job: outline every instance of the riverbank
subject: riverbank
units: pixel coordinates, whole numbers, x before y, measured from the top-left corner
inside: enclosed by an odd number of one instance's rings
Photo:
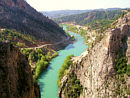
[[[53,49],[49,49],[44,47],[44,48],[33,49],[23,48],[21,49],[21,53],[22,53],[28,58],[29,64],[30,64],[33,75],[33,78],[36,83],[37,81],[37,80],[43,71],[49,66],[50,62],[54,57],[58,56],[58,52],[54,51]]]
[[[84,36],[85,42],[85,44],[89,46],[89,47],[93,47],[97,42],[101,41],[101,40],[104,36],[104,32],[100,32],[100,29],[94,29],[88,26],[82,26],[74,24],[70,23],[72,24],[66,24],[63,23],[59,25],[66,25],[66,28],[71,32],[75,32],[73,33],[80,34],[83,38]]]
[[[34,47],[24,48],[19,49],[21,50],[21,54],[22,53],[28,58],[29,64],[30,64],[33,75],[33,78],[36,83],[37,81],[37,80],[40,76],[43,71],[46,70],[49,65],[51,60],[55,57],[58,56],[58,52],[56,51],[63,49],[69,44],[73,43],[74,40],[70,37],[72,36],[66,35],[68,36],[67,38],[60,41],[56,43],[52,44],[45,44]]]

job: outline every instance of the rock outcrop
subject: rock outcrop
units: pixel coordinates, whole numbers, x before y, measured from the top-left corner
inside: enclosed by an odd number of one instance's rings
[[[67,74],[71,74],[73,72],[75,73],[80,82],[83,87],[83,91],[80,95],[80,98],[120,98],[125,97],[129,98],[130,97],[129,93],[130,94],[129,90],[130,84],[128,75],[124,74],[117,74],[117,67],[116,69],[117,60],[121,58],[126,56],[127,45],[128,47],[127,42],[128,35],[130,35],[130,12],[127,13],[127,14],[120,18],[112,24],[115,27],[112,29],[108,29],[105,34],[105,37],[98,43],[86,52],[79,57],[75,57],[71,60],[73,60],[73,64],[70,68],[68,72],[70,72]],[[65,92],[66,93],[64,89],[64,86],[67,86],[66,81],[68,80],[65,75],[63,80],[62,78],[61,84],[62,83],[60,87],[59,96],[61,96],[61,98],[69,98],[68,96],[64,97]]]
[[[25,58],[25,56],[18,51],[20,50],[16,47],[15,47],[9,43],[0,43],[0,97],[3,98],[40,98],[40,89],[38,84],[33,82],[33,79],[31,71],[31,67],[29,65],[27,58]]]

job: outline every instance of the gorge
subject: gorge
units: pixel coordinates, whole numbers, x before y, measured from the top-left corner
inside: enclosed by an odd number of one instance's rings
[[[50,19],[49,16],[46,16],[36,10],[27,3],[28,0],[0,0],[0,98],[66,98],[130,98],[130,9],[125,9],[117,8],[109,9],[87,10],[70,10],[65,12],[61,10],[56,13],[58,11],[51,12],[54,18]]]
[[[39,81],[38,81],[40,85],[41,97],[42,98],[58,98],[58,87],[57,83],[58,71],[61,67],[61,66],[63,63],[65,59],[68,55],[74,54],[74,56],[80,56],[82,52],[83,53],[86,49],[87,47],[88,49],[88,46],[84,44],[84,38],[80,36],[81,35],[75,33],[69,32],[69,34],[74,35],[74,36],[76,39],[77,40],[73,43],[68,45],[65,49],[58,51],[58,53],[59,55],[51,61],[49,67],[48,66],[47,70],[44,71],[39,79]],[[66,26],[64,24],[63,29],[66,30]]]
[[[88,54],[84,57],[79,57],[71,59],[73,63],[70,67],[67,72],[64,76],[61,82],[60,88],[59,95],[60,98],[75,98],[76,95],[70,95],[70,90],[72,94],[72,92],[74,92],[70,86],[68,86],[69,81],[70,81],[69,77],[74,77],[74,73],[80,81],[80,82],[83,87],[83,91],[78,96],[81,98],[104,98],[108,97],[115,98],[119,98],[124,97],[129,98],[130,92],[130,77],[129,79],[130,73],[129,75],[130,69],[129,71],[130,65],[128,64],[127,63],[127,59],[126,54],[130,54],[128,53],[130,52],[126,53],[127,48],[129,51],[129,47],[126,46],[128,45],[129,46],[129,39],[127,43],[127,40],[129,38],[130,30],[130,12],[127,13],[127,14],[115,21],[112,25],[114,25],[114,28],[110,28],[105,31],[105,34],[103,38],[88,50]]]

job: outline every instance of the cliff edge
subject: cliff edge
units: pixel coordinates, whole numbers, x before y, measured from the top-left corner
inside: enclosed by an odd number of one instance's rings
[[[126,57],[126,51],[128,56],[129,52],[126,50],[129,50],[129,44],[128,40],[130,33],[130,12],[127,13],[127,14],[115,21],[112,25],[113,28],[109,28],[109,29],[105,31],[105,35],[103,39],[90,49],[78,57],[75,57],[72,59],[73,63],[70,67],[67,73],[67,75],[65,75],[61,81],[62,84],[60,85],[59,96],[61,98],[73,98],[73,96],[67,96],[68,90],[69,92],[71,88],[67,87],[69,81],[71,80],[67,77],[68,75],[72,77],[73,72],[76,76],[78,80],[79,79],[82,86],[82,91],[79,95],[80,98],[120,98],[124,97],[129,98],[130,96],[130,80],[128,66],[129,58],[130,57]],[[127,58],[128,58],[128,62],[127,63]],[[65,89],[70,88],[67,90]]]
[[[40,90],[39,85],[33,82],[33,78],[32,76],[31,69],[27,60],[27,58],[18,51],[20,50],[9,43],[0,43],[0,78],[0,97],[3,98],[40,98]]]

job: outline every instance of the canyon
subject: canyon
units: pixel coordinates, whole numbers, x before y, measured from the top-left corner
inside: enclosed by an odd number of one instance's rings
[[[124,74],[118,74],[117,70],[118,71],[119,71],[116,67],[118,63],[118,59],[121,59],[126,56],[126,51],[129,50],[129,44],[127,45],[128,38],[129,40],[130,28],[130,12],[128,12],[128,13],[114,22],[113,25],[115,25],[115,28],[110,28],[105,31],[105,35],[103,39],[99,42],[98,42],[90,49],[84,53],[84,57],[82,54],[81,56],[72,58],[73,63],[70,67],[67,72],[67,76],[66,74],[61,81],[62,84],[60,86],[59,97],[62,98],[69,98],[74,96],[67,96],[67,93],[70,93],[66,90],[68,89],[72,89],[67,86],[68,84],[69,79],[68,76],[72,78],[74,73],[80,81],[81,86],[82,84],[83,89],[82,93],[78,96],[81,98],[100,98],[98,97],[104,98],[109,97],[113,98],[117,98],[125,96],[126,97],[130,97],[129,95],[130,79],[128,75]],[[126,63],[125,66],[126,67],[127,67]],[[128,51],[127,54],[129,54]],[[123,60],[122,63],[123,65]]]

